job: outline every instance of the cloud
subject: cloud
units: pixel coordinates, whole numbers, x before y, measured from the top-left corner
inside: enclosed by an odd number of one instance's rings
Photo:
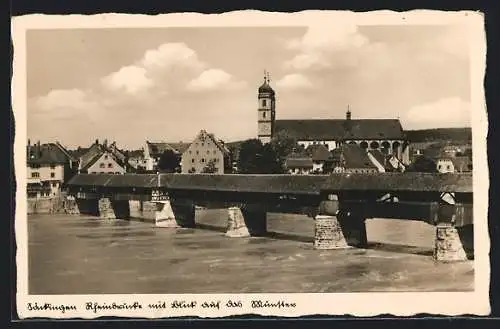
[[[240,81],[236,81],[231,75],[224,71],[220,69],[209,69],[204,71],[197,77],[190,81],[187,85],[187,89],[191,91],[200,91],[211,90],[219,88],[232,90],[244,88],[246,85],[245,83]]]
[[[55,108],[62,108],[70,106],[73,107],[84,108],[87,104],[87,93],[79,89],[75,89],[59,90],[51,90],[47,95],[42,96],[36,99],[36,104],[40,110],[45,111],[49,111]]]
[[[418,105],[411,108],[402,119],[406,129],[440,128],[463,127],[469,127],[471,124],[471,104],[457,97],[439,99],[434,102]]]
[[[131,94],[135,94],[148,89],[154,85],[154,81],[147,77],[147,72],[144,68],[136,66],[125,66],[118,71],[111,74],[101,79],[101,81],[104,86],[112,90],[118,90],[122,89],[126,92]]]
[[[276,86],[280,88],[292,90],[301,89],[309,89],[313,87],[313,85],[309,79],[305,76],[301,74],[293,73],[295,74],[290,74],[286,75],[281,79],[276,82]]]
[[[292,39],[287,43],[287,47],[298,52],[291,60],[285,62],[285,68],[303,70],[316,67],[321,68],[326,66],[330,66],[328,58],[332,53],[349,51],[366,45],[369,41],[365,36],[360,33],[355,25],[341,25],[329,30],[322,26],[309,26],[305,34],[300,38]]]
[[[146,52],[140,62],[143,67],[150,69],[164,69],[176,66],[200,70],[204,68],[206,65],[198,59],[196,52],[183,43],[166,43],[159,46],[158,48],[146,51]]]

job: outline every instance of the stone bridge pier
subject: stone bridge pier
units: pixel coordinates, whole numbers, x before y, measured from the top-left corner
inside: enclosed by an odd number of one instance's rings
[[[330,194],[328,200],[321,202],[319,209],[319,213],[314,217],[315,221],[314,238],[314,248],[322,250],[337,249],[343,249],[351,247],[367,247],[367,238],[365,222],[365,217],[362,210],[346,209],[342,209],[340,204],[336,195]]]
[[[435,215],[435,223],[436,229],[435,240],[435,244],[433,256],[436,261],[443,262],[447,262],[464,261],[473,258],[473,229],[472,225],[456,226],[457,221],[460,222],[466,216],[472,216],[472,213],[468,213],[462,205],[450,204],[440,204]]]
[[[115,200],[111,198],[107,197],[103,197],[98,200],[99,217],[103,219],[130,219],[130,211],[129,204],[128,200]]]
[[[260,236],[264,236],[267,232],[267,211],[264,206],[256,204],[240,204],[228,208],[228,218],[226,234],[227,237],[239,237]]]
[[[190,228],[195,226],[195,206],[193,201],[185,200],[165,199],[167,200],[155,201],[145,201],[131,200],[129,203],[131,217],[134,218],[145,219],[154,222],[156,227],[173,228],[183,227]]]

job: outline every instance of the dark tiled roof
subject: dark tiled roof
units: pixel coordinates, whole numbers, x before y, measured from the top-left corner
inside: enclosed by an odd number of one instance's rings
[[[384,154],[379,150],[369,150],[368,152],[384,167],[386,162],[387,156]]]
[[[128,152],[128,157],[131,158],[142,158],[144,155],[144,151],[142,150],[133,150]]]
[[[320,145],[313,145],[309,146],[307,151],[310,152],[313,161],[327,161],[330,157],[331,159],[331,154],[327,147],[324,145],[318,144]]]
[[[28,164],[62,164],[69,163],[69,161],[73,160],[71,156],[62,146],[55,143],[46,143],[48,144],[35,145],[31,145],[27,147],[27,160]]]
[[[396,119],[353,119],[349,120],[339,119],[326,119],[322,120],[276,120],[275,130],[277,134],[281,131],[285,131],[293,137],[299,140],[340,140],[344,138],[349,139],[404,139],[404,133],[400,121]]]
[[[146,143],[148,148],[149,153],[151,157],[157,157],[161,155],[164,151],[170,150],[176,152],[175,148],[174,148],[169,144],[165,142],[151,142],[147,141]]]
[[[85,153],[80,156],[80,168],[87,168],[91,165],[88,164],[96,161],[96,157],[100,156],[102,154],[103,150],[100,144],[92,144],[87,150]]]
[[[288,168],[313,168],[313,161],[310,157],[307,157],[303,158],[287,158],[285,162],[285,166]]]
[[[377,168],[372,162],[369,158],[366,151],[360,147],[356,145],[348,144],[342,145],[342,150],[346,168],[353,169],[357,168],[364,169],[368,169]]]
[[[182,154],[183,153],[189,148],[190,144],[191,143],[178,142],[176,143],[170,143],[168,144],[178,152]]]

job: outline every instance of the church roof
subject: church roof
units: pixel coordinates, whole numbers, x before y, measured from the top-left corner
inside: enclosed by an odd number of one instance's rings
[[[293,137],[299,140],[340,140],[344,138],[349,139],[377,139],[381,140],[388,139],[404,139],[404,133],[399,119],[353,119],[349,120],[341,119],[314,119],[312,120],[276,120],[275,127],[275,132],[285,131]]]

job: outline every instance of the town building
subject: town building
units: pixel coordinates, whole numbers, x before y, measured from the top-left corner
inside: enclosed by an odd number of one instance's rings
[[[332,151],[333,159],[332,171],[335,173],[378,173],[381,171],[377,167],[368,156],[368,152],[362,148],[358,145],[352,144],[345,144]]]
[[[231,166],[229,152],[223,141],[216,139],[214,135],[209,133],[204,130],[201,130],[193,141],[182,154],[181,165],[181,169],[182,173],[204,173],[210,165],[213,168],[212,173],[223,174],[226,168]]]
[[[440,173],[463,173],[472,172],[472,162],[470,158],[465,156],[455,157],[448,157],[444,156],[436,159],[436,170]]]
[[[409,164],[409,143],[406,138],[399,119],[352,119],[352,112],[348,109],[345,119],[319,119],[289,120],[276,120],[276,93],[270,85],[269,77],[265,76],[263,84],[258,88],[258,138],[263,143],[269,143],[273,137],[283,131],[297,140],[300,145],[307,149],[310,145],[323,144],[331,151],[343,144],[355,144],[366,150],[379,150],[385,154],[394,154],[403,164]]]
[[[311,174],[314,169],[314,164],[311,156],[307,154],[303,153],[295,152],[291,152],[285,160],[285,167],[288,174],[297,175]]]
[[[101,145],[97,139],[79,158],[78,172],[84,174],[125,174],[127,171],[126,155],[116,147],[116,143],[114,142],[108,146],[106,139]]]
[[[31,145],[28,139],[27,152],[27,194],[28,198],[41,198],[56,197],[61,193],[61,189],[64,184],[69,178],[76,173],[77,162],[66,148],[58,142],[42,144],[38,143]]]

